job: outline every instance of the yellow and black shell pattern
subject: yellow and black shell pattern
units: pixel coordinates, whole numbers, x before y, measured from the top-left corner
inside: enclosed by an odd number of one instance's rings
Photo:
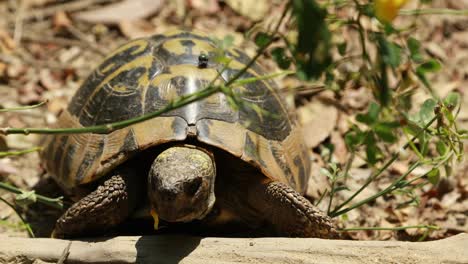
[[[65,189],[94,181],[142,150],[172,141],[184,141],[189,137],[224,150],[250,163],[262,171],[266,177],[288,184],[300,192],[305,192],[310,168],[301,130],[278,91],[277,85],[271,80],[259,80],[233,89],[246,103],[234,111],[223,93],[219,93],[152,119],[106,134],[90,134],[48,135],[45,139],[45,148],[42,153],[47,170]],[[67,109],[60,114],[56,127],[83,127],[117,122],[156,111],[182,95],[193,93],[204,88],[218,76],[218,82],[226,82],[242,69],[251,59],[243,52],[234,48],[223,52],[232,60],[227,67],[213,59],[219,50],[214,41],[202,34],[184,31],[170,33],[133,40],[114,51],[94,70],[73,97]],[[265,75],[263,68],[255,62],[241,78],[259,77]],[[200,55],[207,60],[200,61]]]

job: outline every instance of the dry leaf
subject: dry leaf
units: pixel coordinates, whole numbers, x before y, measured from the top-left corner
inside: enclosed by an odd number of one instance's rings
[[[301,125],[303,124],[304,133],[304,137],[307,147],[311,148],[315,147],[328,137],[333,130],[336,124],[338,116],[338,112],[336,108],[332,106],[325,104],[317,100],[315,100],[306,105],[303,106],[298,109],[298,113]]]
[[[339,163],[343,164],[346,163],[348,156],[347,158],[348,153],[346,145],[344,139],[343,135],[337,131],[333,131],[331,134],[331,138],[330,140],[331,142],[334,146],[334,150],[333,154],[336,159],[337,159]]]
[[[461,195],[460,193],[456,191],[453,191],[449,193],[445,195],[444,195],[440,203],[446,208],[450,208],[456,204],[458,199],[462,196]]]
[[[18,173],[18,169],[14,166],[11,159],[9,158],[2,158],[4,159],[0,159],[0,175],[3,176],[9,175],[12,174],[16,174]]]
[[[219,5],[217,0],[189,0],[188,3],[191,8],[199,10],[201,13],[206,14],[212,14],[218,12],[220,9]]]
[[[370,90],[365,87],[360,87],[357,89],[347,89],[344,91],[343,102],[345,105],[355,109],[364,109],[372,98],[372,94]]]
[[[13,39],[9,34],[9,33],[0,29],[0,51],[3,53],[11,53],[16,47],[15,41]]]
[[[156,33],[155,29],[157,28],[152,24],[144,20],[133,20],[131,21],[125,20],[120,22],[119,23],[119,28],[124,35],[130,39],[132,39],[146,36],[151,35]]]
[[[63,49],[59,54],[58,59],[61,63],[65,64],[68,63],[73,59],[79,56],[82,51],[83,50],[79,47],[77,46],[73,46],[68,49]]]
[[[56,13],[53,18],[53,24],[56,30],[58,29],[65,28],[69,27],[71,24],[71,22],[66,13],[62,11],[60,11]]]
[[[22,105],[29,105],[37,103],[39,103],[42,99],[40,94],[43,89],[37,84],[36,80],[31,80],[17,90],[18,92],[18,103]]]
[[[41,69],[39,75],[39,79],[43,87],[44,87],[49,90],[59,89],[62,85],[62,83],[55,77],[54,77],[49,69]]]
[[[135,20],[144,18],[149,16],[159,11],[162,6],[163,6],[164,0],[124,0],[124,1],[111,4],[104,6],[104,7],[92,10],[79,12],[73,15],[74,18],[91,23],[116,24],[122,21],[127,20]]]
[[[314,153],[310,153],[311,166],[310,177],[308,182],[308,186],[306,190],[306,196],[309,197],[317,198],[321,196],[325,190],[329,189],[328,178],[320,172],[320,168],[325,166],[322,159],[319,154]]]
[[[445,50],[439,45],[438,44],[433,42],[430,42],[426,44],[425,47],[428,53],[442,61],[445,61],[447,58],[447,54]]]
[[[270,4],[269,1],[265,0],[225,0],[226,3],[234,10],[240,14],[254,21],[260,20],[264,18],[266,15],[269,9]]]

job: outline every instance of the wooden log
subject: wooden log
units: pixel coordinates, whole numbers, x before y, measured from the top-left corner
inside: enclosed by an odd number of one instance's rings
[[[204,238],[170,235],[137,237],[133,236],[82,240],[65,240],[42,238],[32,239],[0,236],[0,263],[42,263],[46,262],[61,263],[198,263],[206,264],[217,263],[362,263],[468,263],[468,234],[461,234],[442,240],[427,242],[375,241],[357,241],[290,238],[224,238],[210,237]]]

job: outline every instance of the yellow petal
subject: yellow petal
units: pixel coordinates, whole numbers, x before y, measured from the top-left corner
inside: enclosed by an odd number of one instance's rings
[[[406,4],[407,0],[375,0],[375,14],[378,19],[384,22],[391,22],[398,14],[399,9],[405,4]]]
[[[150,212],[150,213],[154,220],[154,229],[157,230],[158,228],[159,222],[159,218],[157,212],[152,208]]]

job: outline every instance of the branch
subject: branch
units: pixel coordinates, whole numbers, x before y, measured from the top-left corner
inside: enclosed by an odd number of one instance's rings
[[[289,238],[223,238],[211,237],[203,238],[171,235],[155,236],[131,236],[108,238],[96,238],[88,240],[64,240],[44,238],[35,239],[6,237],[0,237],[0,263],[29,263],[42,261],[57,263],[59,259],[67,255],[65,263],[199,263],[207,264],[216,263],[338,263],[342,264],[353,263],[468,263],[468,252],[466,248],[468,241],[468,233],[437,241],[425,242],[377,241],[357,241]]]

